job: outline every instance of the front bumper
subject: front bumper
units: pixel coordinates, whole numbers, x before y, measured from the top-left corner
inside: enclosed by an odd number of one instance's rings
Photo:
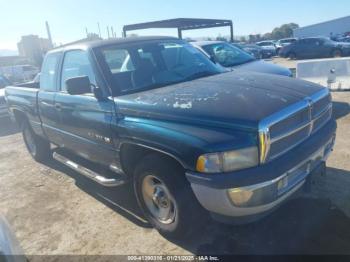
[[[329,134],[325,140],[321,141],[315,149],[305,157],[302,156],[293,167],[289,167],[281,173],[277,173],[280,169],[276,168],[274,178],[257,183],[246,184],[238,182],[237,186],[229,182],[225,188],[221,183],[213,184],[203,181],[201,183],[195,175],[187,173],[187,177],[191,183],[193,191],[201,205],[212,213],[228,217],[243,218],[265,213],[273,209],[283,202],[301,188],[310,174],[321,164],[325,162],[334,145],[335,137],[335,130],[328,126],[322,131]],[[276,160],[279,162],[272,165],[284,165],[283,161]],[[256,167],[255,171],[260,169],[262,173],[264,168]],[[225,174],[234,178],[234,173],[232,174]],[[300,149],[304,146],[309,146],[305,143]],[[316,135],[313,139],[317,139]]]

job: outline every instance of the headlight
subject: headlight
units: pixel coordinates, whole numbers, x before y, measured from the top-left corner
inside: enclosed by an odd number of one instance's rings
[[[198,158],[196,168],[198,172],[207,173],[213,173],[228,172],[256,166],[259,164],[258,150],[257,147],[251,147],[243,149],[231,151],[217,153],[213,153],[202,155]]]

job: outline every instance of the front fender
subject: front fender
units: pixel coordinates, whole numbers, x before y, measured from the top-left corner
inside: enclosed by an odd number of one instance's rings
[[[172,122],[159,121],[147,119],[133,118],[127,117],[117,123],[117,129],[118,137],[116,137],[114,142],[119,150],[124,143],[131,143],[164,153],[172,157],[182,164],[185,169],[190,170],[195,170],[196,163],[199,156],[205,153],[226,151],[254,145],[257,145],[257,134],[229,129],[223,129],[201,126],[191,125]]]

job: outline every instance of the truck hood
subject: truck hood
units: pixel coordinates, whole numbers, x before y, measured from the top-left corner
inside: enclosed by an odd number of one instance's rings
[[[312,83],[287,77],[249,72],[242,72],[234,71],[200,79],[127,95],[120,96],[115,98],[116,105],[120,114],[129,117],[159,119],[166,121],[174,121],[198,125],[204,125],[250,129],[257,129],[259,120],[260,120],[322,89],[324,87]]]
[[[278,75],[287,76],[292,76],[292,72],[288,69],[271,63],[268,63],[262,60],[258,60],[247,63],[234,67],[234,69],[236,69],[250,71],[262,73],[274,74]]]

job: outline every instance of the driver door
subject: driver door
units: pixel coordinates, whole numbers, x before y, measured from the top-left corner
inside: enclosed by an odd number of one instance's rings
[[[114,103],[112,99],[107,98],[102,101],[97,100],[93,93],[89,93],[81,95],[71,95],[66,92],[65,80],[79,76],[88,76],[90,81],[93,85],[97,85],[94,71],[90,61],[91,61],[87,52],[83,50],[73,50],[65,53],[62,64],[60,80],[60,89],[55,98],[55,107],[59,116],[60,146],[69,149],[80,156],[95,162],[107,165],[112,164],[115,158],[111,127],[111,123],[114,115]]]

